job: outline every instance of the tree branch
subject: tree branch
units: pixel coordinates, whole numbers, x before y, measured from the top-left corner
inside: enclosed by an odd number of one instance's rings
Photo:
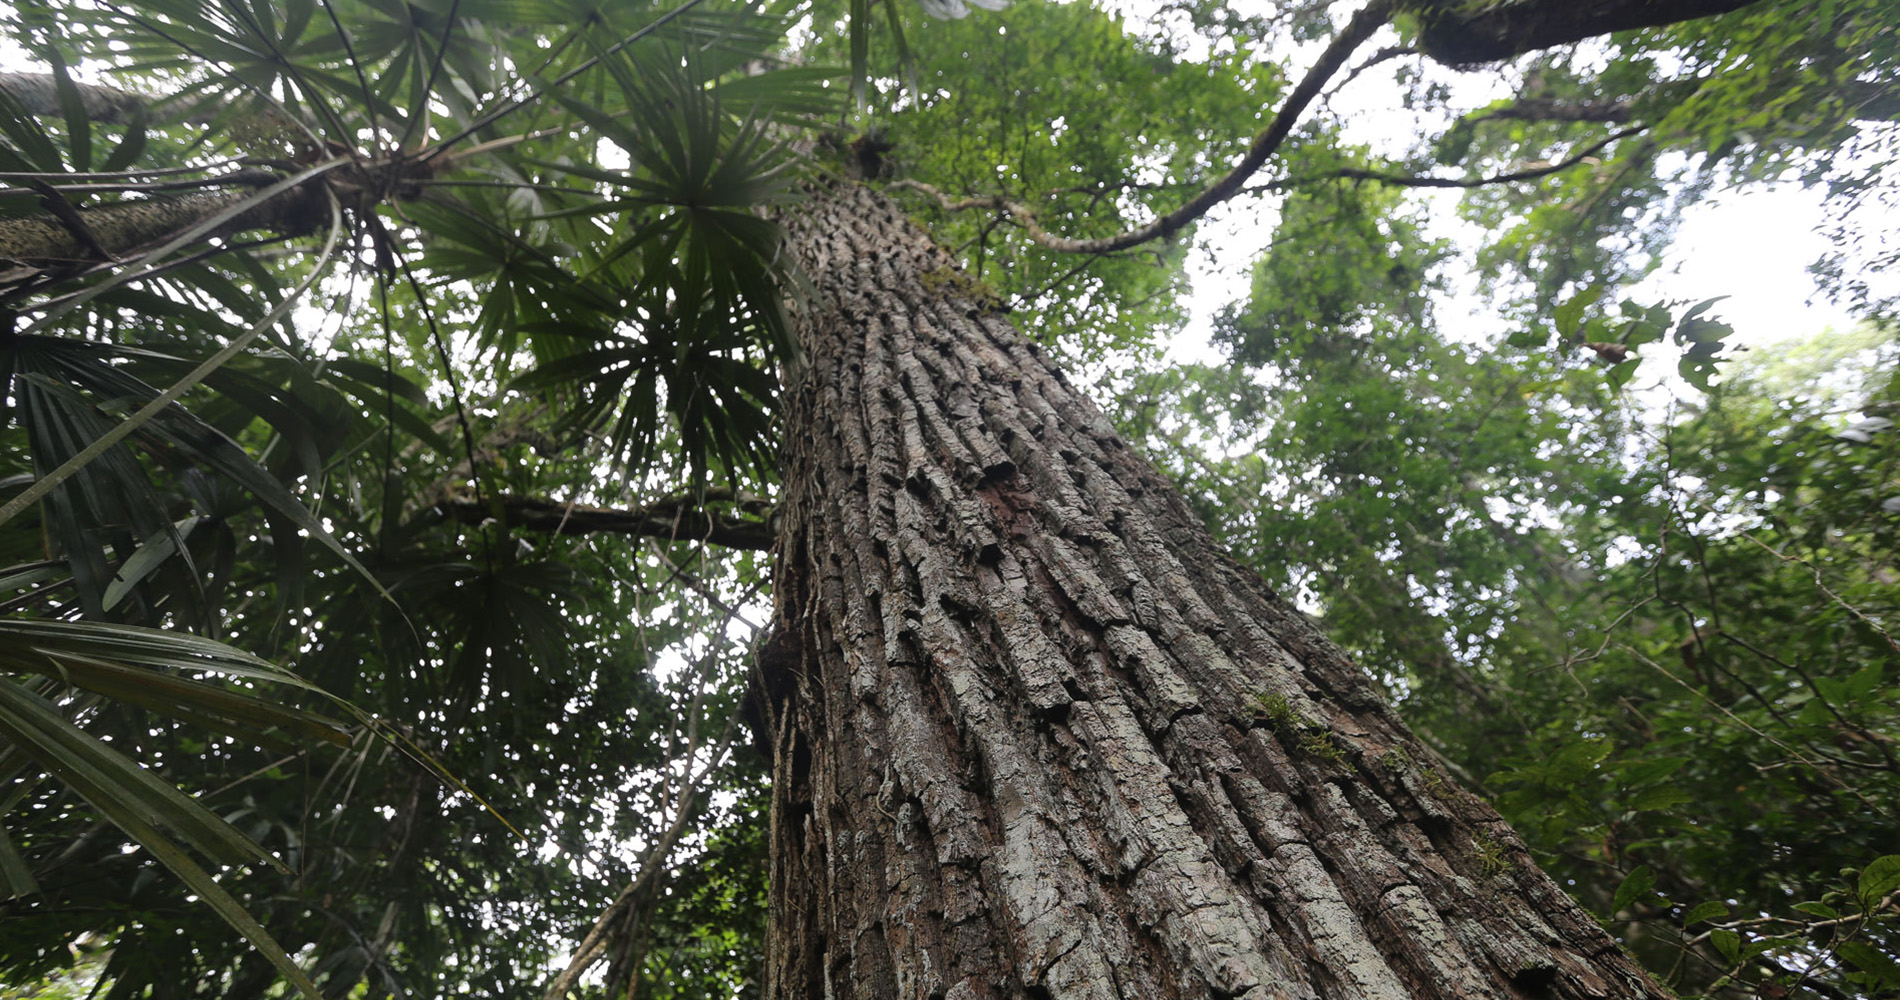
[[[1496,120],[1625,123],[1631,119],[1633,102],[1628,100],[1569,102],[1538,98],[1521,98],[1509,104],[1483,112],[1466,120],[1472,122]]]
[[[1537,179],[1577,166],[1615,141],[1642,133],[1648,126],[1639,125],[1619,130],[1583,147],[1562,161],[1506,173],[1474,178],[1454,178],[1407,175],[1357,168],[1342,168],[1312,175],[1277,180],[1244,188],[1241,193],[1282,192],[1334,180],[1363,180],[1405,187],[1432,188],[1472,188]],[[954,200],[933,186],[921,182],[905,180],[894,183],[890,187],[917,190],[933,197],[945,211],[953,212],[979,208],[990,208],[1007,212],[1037,242],[1045,246],[1061,238],[1050,236],[1036,223],[1032,211],[1020,203],[999,197],[974,197]]]
[[[52,213],[0,221],[0,258],[36,267],[55,266],[118,256],[182,231],[240,205],[255,196],[249,190],[165,198],[151,198],[75,210],[75,221]],[[209,235],[226,235],[253,229],[267,229],[292,238],[318,229],[328,193],[322,184],[304,184],[263,201],[237,215]],[[82,232],[92,235],[89,240],[75,234]]]
[[[1760,0],[1536,0],[1478,5],[1458,0],[1426,0],[1410,5],[1420,22],[1419,48],[1428,56],[1441,63],[1457,66],[1494,62],[1526,53],[1625,30],[1662,26],[1736,11]]]
[[[1876,121],[1887,122],[1900,121],[1900,87],[1889,81],[1859,81],[1843,95],[1853,110],[1853,117],[1861,121]]]
[[[74,81],[73,85],[88,118],[93,122],[109,124],[127,124],[147,105],[147,99],[139,94],[108,86]],[[57,78],[47,73],[0,72],[0,91],[4,91],[16,101],[26,113],[34,117],[61,115],[63,111],[58,93]]]
[[[1596,122],[1618,124],[1632,121],[1636,98],[1570,102],[1541,98],[1521,98],[1506,105],[1473,115],[1465,121],[1507,120],[1545,122]],[[1900,120],[1900,88],[1887,81],[1854,81],[1840,85],[1835,92],[1848,108],[1848,116],[1858,121],[1883,122]]]
[[[1327,81],[1339,71],[1351,54],[1386,22],[1394,0],[1370,0],[1334,38],[1262,132],[1257,135],[1244,158],[1232,170],[1178,208],[1142,227],[1109,237],[1079,240],[1054,236],[1042,228],[1028,207],[1000,196],[953,201],[932,186],[909,180],[891,186],[915,189],[935,197],[949,211],[985,206],[1010,215],[1035,243],[1059,252],[1100,254],[1126,249],[1152,240],[1169,237],[1205,215],[1209,210],[1239,193],[1247,180],[1277,152],[1306,108],[1318,96]]]
[[[732,548],[764,551],[771,548],[776,536],[769,519],[757,520],[709,510],[683,498],[668,498],[640,508],[626,509],[598,508],[534,497],[506,496],[479,499],[466,495],[444,497],[434,505],[448,518],[462,523],[477,525],[492,519],[509,526],[532,531],[569,535],[603,533],[684,541],[702,541]]]
[[[1264,185],[1257,190],[1286,190],[1338,179],[1364,180],[1404,187],[1433,188],[1471,188],[1538,179],[1576,166],[1615,141],[1641,133],[1647,126],[1640,125],[1617,131],[1582,148],[1563,161],[1512,172],[1473,178],[1454,178],[1395,174],[1359,168],[1343,168],[1303,178],[1293,178]]]
[[[1376,66],[1395,58],[1417,53],[1416,49],[1408,45],[1393,45],[1378,51],[1355,67],[1328,92],[1327,100],[1350,84],[1362,74]]]

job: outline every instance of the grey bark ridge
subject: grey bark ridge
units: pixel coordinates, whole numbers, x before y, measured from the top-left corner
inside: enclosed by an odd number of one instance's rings
[[[761,663],[775,770],[766,996],[772,1000],[1223,998],[1659,998],[1666,997],[1535,864],[1491,808],[1420,764],[1429,760],[1361,671],[1254,575],[1227,558],[1173,490],[984,298],[951,259],[877,192],[833,181],[785,217],[792,251],[813,284],[797,318],[806,359],[790,385],[773,656]]]

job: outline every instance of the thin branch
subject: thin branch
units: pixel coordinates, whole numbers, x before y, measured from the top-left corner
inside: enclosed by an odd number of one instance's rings
[[[954,202],[935,188],[921,182],[901,181],[891,187],[908,187],[933,196],[951,212],[981,205],[1009,215],[1035,243],[1058,252],[1101,254],[1125,249],[1156,239],[1167,238],[1204,216],[1208,211],[1242,191],[1243,184],[1277,152],[1305,110],[1356,49],[1385,24],[1395,0],[1374,0],[1358,12],[1329,44],[1265,129],[1257,135],[1244,158],[1233,169],[1175,210],[1142,227],[1113,236],[1080,240],[1056,236],[1044,230],[1028,207],[1000,196]]]
[[[1740,531],[1740,537],[1780,560],[1806,567],[1812,574],[1816,587],[1837,606],[1878,634],[1895,653],[1900,653],[1900,643],[1877,621],[1843,598],[1826,584],[1821,569],[1806,559],[1784,553],[1758,539],[1750,532]]]
[[[663,862],[685,830],[700,784],[718,765],[725,755],[736,733],[739,713],[731,714],[708,764],[686,782],[673,821],[659,839],[643,853],[639,861],[639,873],[604,911],[583,939],[567,967],[555,977],[544,993],[545,1000],[563,1000],[576,981],[603,957],[613,923],[655,878],[667,868]]]
[[[1418,49],[1407,45],[1393,45],[1380,50],[1362,62],[1330,89],[1322,99],[1322,103],[1327,103],[1338,93],[1364,73],[1374,67],[1401,56],[1417,53]]]
[[[1627,123],[1633,116],[1634,102],[1629,100],[1569,102],[1540,98],[1521,98],[1506,105],[1483,112],[1465,120],[1469,122],[1500,120],[1543,122],[1594,122],[1616,124]]]
[[[465,448],[472,482],[479,500],[482,495],[483,478],[476,457],[476,446],[451,358],[426,292],[410,267],[406,257],[395,244],[393,238],[376,213],[368,212],[363,214],[373,228],[374,235],[404,278],[415,298],[430,335],[430,339],[442,368],[443,376],[449,387],[455,416]],[[484,557],[492,571],[492,553],[490,546],[484,545]]]
[[[1397,174],[1361,168],[1341,168],[1308,176],[1282,179],[1244,188],[1237,193],[1281,192],[1335,180],[1361,180],[1406,187],[1431,188],[1471,188],[1539,179],[1577,166],[1616,141],[1641,133],[1648,127],[1641,125],[1617,131],[1583,147],[1563,161],[1533,168],[1476,178],[1451,178]],[[1098,253],[1107,251],[1080,248],[1078,243],[1048,234],[1036,221],[1033,211],[1020,203],[998,196],[978,196],[954,199],[934,186],[914,180],[900,180],[889,187],[919,191],[936,199],[941,209],[952,213],[981,208],[1006,213],[1037,244],[1056,251]],[[1081,190],[1072,188],[1050,193]]]
[[[510,527],[562,535],[601,533],[656,538],[670,541],[700,540],[730,548],[764,551],[771,548],[775,535],[769,520],[755,520],[713,511],[679,498],[664,499],[638,508],[620,509],[585,506],[543,498],[503,495],[483,500],[466,496],[449,496],[434,504],[446,517],[464,524],[480,524],[492,518]]]
[[[1291,178],[1251,188],[1249,192],[1270,191],[1283,191],[1340,179],[1370,181],[1404,187],[1429,188],[1472,188],[1538,179],[1567,170],[1584,162],[1614,142],[1643,132],[1648,126],[1640,125],[1617,131],[1583,147],[1562,161],[1517,171],[1474,178],[1454,178],[1397,174],[1360,168],[1343,168],[1305,177]]]

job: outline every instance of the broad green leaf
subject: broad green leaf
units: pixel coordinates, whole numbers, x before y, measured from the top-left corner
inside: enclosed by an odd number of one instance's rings
[[[1719,928],[1711,931],[1709,939],[1716,949],[1726,960],[1733,962],[1737,960],[1741,951],[1741,938],[1738,932]]]
[[[1647,900],[1653,889],[1656,879],[1655,872],[1648,866],[1637,866],[1619,884],[1614,894],[1612,906],[1612,913],[1620,912],[1635,902]]]
[[[1604,295],[1605,287],[1598,283],[1582,290],[1553,309],[1552,316],[1558,334],[1567,341],[1574,339],[1581,328],[1583,313]]]
[[[1641,789],[1624,802],[1625,808],[1635,812],[1641,812],[1667,809],[1694,800],[1694,795],[1683,788],[1672,786],[1663,786]]]
[[[1718,901],[1706,901],[1696,906],[1687,913],[1682,922],[1683,928],[1688,928],[1705,921],[1721,918],[1729,914],[1729,909],[1725,903]]]
[[[1869,977],[1869,986],[1877,990],[1900,984],[1900,962],[1876,946],[1864,940],[1848,940],[1836,946],[1836,953],[1850,961]]]
[[[1870,909],[1888,895],[1900,890],[1900,855],[1884,855],[1875,859],[1863,868],[1858,879],[1858,892],[1864,909]]]

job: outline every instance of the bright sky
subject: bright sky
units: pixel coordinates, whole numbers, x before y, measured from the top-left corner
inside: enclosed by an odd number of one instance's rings
[[[1830,248],[1820,229],[1825,222],[1818,193],[1789,183],[1770,189],[1760,185],[1720,193],[1688,209],[1662,269],[1634,287],[1617,290],[1621,296],[1646,304],[1669,301],[1694,302],[1725,295],[1711,315],[1734,326],[1733,345],[1755,345],[1852,326],[1855,318],[1821,293],[1807,268]],[[1193,288],[1190,325],[1169,347],[1170,360],[1218,364],[1222,359],[1209,343],[1213,318],[1223,307],[1248,295],[1251,266],[1264,250],[1276,220],[1271,210],[1258,204],[1229,204],[1217,208],[1199,225],[1204,248],[1188,262]],[[1380,67],[1333,94],[1329,107],[1344,120],[1347,141],[1386,149],[1442,122],[1424,122],[1394,99],[1392,72]],[[1440,306],[1443,331],[1464,340],[1506,332],[1467,281],[1463,293]],[[1452,105],[1469,109],[1509,96],[1508,82],[1493,71],[1454,72],[1427,64],[1423,70],[1450,88]],[[1432,192],[1434,232],[1469,246],[1483,234],[1455,218],[1457,191]],[[1900,211],[1879,209],[1872,198],[1853,223],[1866,232],[1900,232]],[[1139,5],[1112,1],[1135,25],[1147,20]],[[1381,34],[1363,47],[1370,52],[1392,40]],[[1900,274],[1881,284],[1890,293],[1900,292]],[[1235,0],[1238,7],[1259,6],[1265,0]],[[1310,63],[1316,44],[1294,61]]]
[[[1819,289],[1807,267],[1826,252],[1831,244],[1820,231],[1825,221],[1819,194],[1791,184],[1770,189],[1758,186],[1725,192],[1687,209],[1664,267],[1622,294],[1643,304],[1668,301],[1695,302],[1726,295],[1711,314],[1735,328],[1732,346],[1755,346],[1854,326],[1856,318]],[[1224,306],[1248,296],[1251,266],[1264,249],[1274,220],[1270,211],[1254,204],[1226,205],[1211,214],[1199,230],[1208,244],[1188,262],[1194,289],[1190,299],[1192,314],[1186,331],[1168,346],[1170,361],[1219,364],[1226,360],[1210,342],[1213,318]],[[1439,307],[1443,330],[1452,335],[1470,339],[1507,332],[1471,287]],[[1900,233],[1900,213],[1869,208],[1854,221],[1857,226]],[[1450,195],[1434,206],[1435,218],[1449,220],[1455,203]],[[1462,223],[1450,223],[1442,231],[1468,240],[1478,235]],[[1889,293],[1900,292],[1900,275],[1889,275],[1882,285]],[[1646,368],[1639,382],[1669,377],[1667,368],[1657,371]]]

